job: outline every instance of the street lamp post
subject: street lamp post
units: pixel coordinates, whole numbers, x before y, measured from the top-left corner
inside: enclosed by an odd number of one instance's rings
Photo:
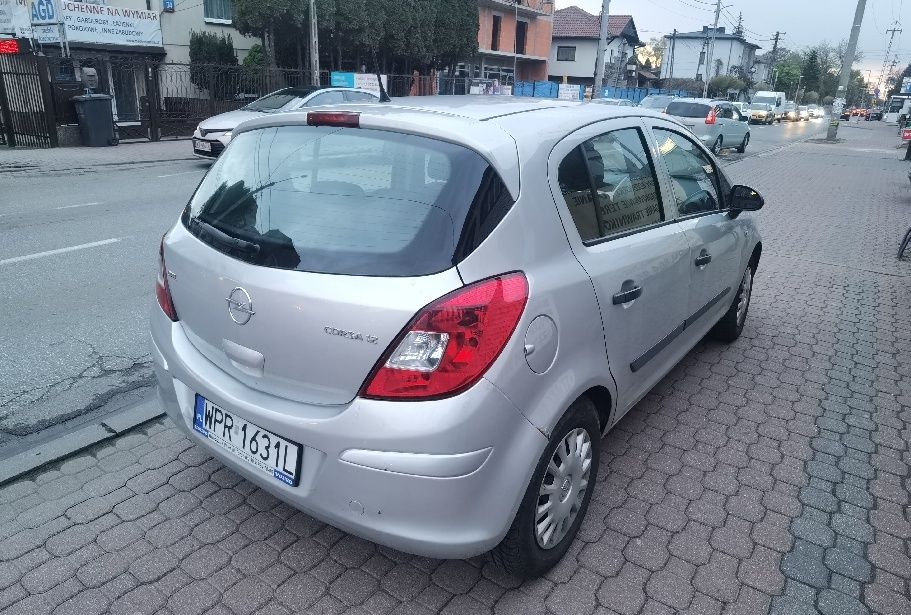
[[[799,104],[800,89],[800,85],[802,80],[803,75],[799,75],[799,77],[797,87],[795,91],[795,104]]]

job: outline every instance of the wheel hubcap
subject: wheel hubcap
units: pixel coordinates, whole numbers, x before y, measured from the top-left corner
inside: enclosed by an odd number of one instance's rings
[[[738,325],[742,325],[745,319],[751,297],[752,279],[751,270],[747,268],[741,283],[737,308],[737,319]]]
[[[558,545],[569,531],[581,508],[588,489],[592,458],[592,444],[588,432],[580,427],[569,432],[559,444],[548,464],[539,492],[535,517],[535,533],[537,544],[543,549],[550,549]]]

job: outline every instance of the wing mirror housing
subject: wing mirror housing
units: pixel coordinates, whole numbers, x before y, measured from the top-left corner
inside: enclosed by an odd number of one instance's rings
[[[731,212],[754,211],[760,210],[764,205],[764,199],[759,192],[745,185],[734,185],[731,190],[729,200]]]

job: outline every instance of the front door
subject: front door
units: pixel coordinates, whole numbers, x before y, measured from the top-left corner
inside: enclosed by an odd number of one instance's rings
[[[739,270],[746,240],[729,217],[724,204],[726,183],[709,154],[692,139],[667,124],[653,126],[652,131],[658,144],[659,157],[667,172],[674,201],[671,206],[676,208],[680,227],[684,229],[692,248],[689,263],[692,276],[692,288],[686,327],[694,327],[692,334],[704,333],[730,305],[736,292],[741,272]]]
[[[630,118],[598,123],[575,132],[554,148],[549,164],[552,189],[574,254],[591,278],[599,302],[608,361],[620,396],[618,418],[646,393],[689,349],[682,336],[689,298],[689,287],[693,272],[690,263],[690,245],[662,199],[653,163],[656,153],[639,120]]]

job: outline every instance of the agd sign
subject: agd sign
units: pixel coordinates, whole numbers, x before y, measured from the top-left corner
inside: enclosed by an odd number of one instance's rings
[[[54,0],[34,0],[31,5],[31,22],[33,25],[52,24],[58,21],[54,4]]]

